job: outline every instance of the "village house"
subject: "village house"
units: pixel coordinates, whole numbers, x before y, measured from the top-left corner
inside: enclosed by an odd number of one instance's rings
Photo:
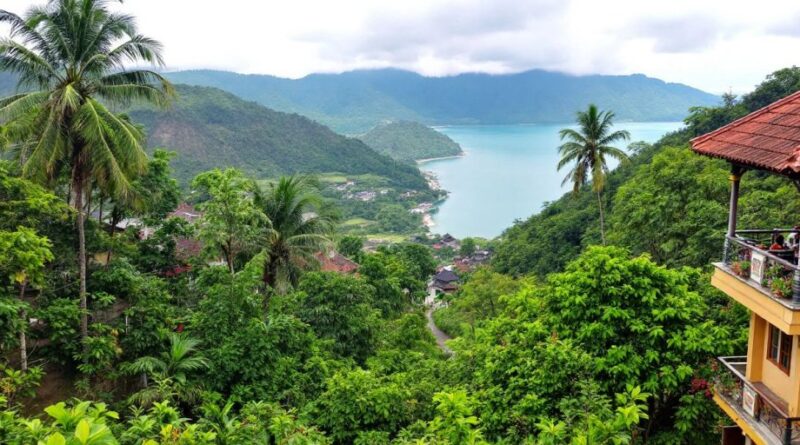
[[[460,241],[448,233],[442,237],[441,242],[443,245],[451,248],[457,251],[460,247]]]
[[[423,214],[427,213],[432,209],[433,205],[432,203],[420,203],[420,204],[410,210],[410,213],[415,214]]]
[[[349,193],[344,197],[347,199],[352,199],[367,202],[371,201],[375,199],[377,195],[377,193],[373,191],[361,191],[354,193]]]
[[[458,284],[460,279],[450,268],[444,268],[437,273],[433,277],[429,285],[429,286],[442,292],[448,293],[453,292],[458,289]]]

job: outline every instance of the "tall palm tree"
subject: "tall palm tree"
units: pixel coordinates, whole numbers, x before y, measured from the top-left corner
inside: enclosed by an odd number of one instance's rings
[[[137,33],[134,17],[109,11],[109,0],[51,0],[44,6],[32,7],[23,17],[0,9],[0,22],[10,26],[10,36],[0,39],[0,70],[7,70],[17,75],[19,93],[0,100],[0,121],[7,124],[14,139],[10,145],[20,163],[23,175],[50,184],[63,175],[69,178],[72,204],[77,211],[78,252],[81,317],[81,337],[88,336],[88,316],[86,300],[86,261],[84,200],[90,183],[94,182],[109,195],[127,195],[132,177],[142,171],[146,164],[142,131],[125,116],[112,113],[106,105],[124,105],[134,99],[164,105],[173,93],[171,83],[153,71],[140,69],[126,70],[125,65],[143,63],[163,65],[159,42]]]
[[[577,194],[580,188],[591,179],[592,188],[598,199],[601,240],[605,244],[604,212],[602,198],[602,194],[608,169],[607,159],[612,158],[622,162],[628,162],[628,156],[624,151],[610,145],[616,142],[630,140],[629,132],[622,130],[612,132],[614,113],[610,111],[599,111],[595,104],[590,104],[587,111],[578,111],[577,118],[578,130],[567,128],[560,130],[559,134],[562,141],[567,140],[559,148],[560,160],[557,167],[559,171],[569,164],[573,164],[572,168],[564,179],[562,185],[573,182],[573,193]]]
[[[271,227],[267,231],[265,246],[265,261],[263,275],[263,283],[270,289],[280,292],[284,291],[288,285],[296,285],[302,271],[312,267],[318,263],[315,254],[326,249],[331,243],[331,236],[335,228],[336,218],[330,209],[325,205],[315,181],[307,176],[284,177],[256,195],[256,203],[271,222]]]

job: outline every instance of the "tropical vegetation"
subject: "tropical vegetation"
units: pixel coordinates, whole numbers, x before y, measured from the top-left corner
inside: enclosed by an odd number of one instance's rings
[[[714,356],[740,353],[746,345],[748,314],[709,286],[706,265],[720,254],[726,195],[724,165],[689,153],[688,138],[735,118],[763,102],[800,88],[800,69],[779,70],[745,98],[727,97],[721,106],[691,109],[686,128],[652,145],[632,145],[630,161],[606,173],[603,150],[622,137],[609,129],[613,114],[589,109],[581,132],[566,132],[565,164],[573,163],[576,192],[548,205],[542,213],[517,223],[489,245],[496,255],[489,265],[462,273],[459,290],[444,297],[433,318],[450,336],[451,356],[438,347],[426,316],[427,283],[440,264],[426,244],[403,242],[366,249],[363,239],[337,231],[338,216],[316,177],[297,174],[267,181],[235,168],[199,171],[188,190],[181,190],[173,168],[174,154],[164,149],[144,154],[142,129],[128,117],[105,108],[116,99],[165,99],[172,90],[155,74],[133,74],[112,55],[126,44],[134,60],[158,61],[156,42],[135,33],[131,17],[110,12],[101,0],[54,0],[22,17],[4,11],[1,16],[26,46],[3,39],[0,62],[22,76],[20,93],[0,102],[3,145],[11,155],[0,162],[0,444],[121,444],[142,445],[317,444],[716,444],[724,417],[710,399]],[[799,202],[793,185],[775,176],[747,176],[741,203],[742,223],[775,226],[794,222]],[[376,219],[381,225],[406,224],[407,208],[386,206]],[[350,260],[335,259],[358,270],[324,270],[321,261],[336,249]],[[606,241],[597,213],[604,204],[608,217]],[[461,244],[465,256],[485,242],[474,240]]]

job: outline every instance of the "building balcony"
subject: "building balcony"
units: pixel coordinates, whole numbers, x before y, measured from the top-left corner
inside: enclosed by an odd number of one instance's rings
[[[712,279],[712,284],[749,309],[790,335],[800,335],[800,267],[796,264],[795,251],[790,249],[780,250],[768,250],[769,239],[775,231],[771,230],[744,230],[726,238],[725,256],[723,262],[715,263],[716,270]]]
[[[721,365],[714,382],[714,400],[754,443],[761,445],[800,445],[800,418],[788,416],[788,404],[760,382],[749,382],[746,378],[746,356],[736,356],[734,357],[722,357],[718,359]]]

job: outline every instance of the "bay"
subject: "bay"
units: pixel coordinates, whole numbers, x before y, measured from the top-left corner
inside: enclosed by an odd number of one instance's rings
[[[557,172],[559,138],[558,132],[569,124],[531,124],[527,125],[493,125],[436,127],[461,145],[466,154],[462,157],[435,160],[419,163],[420,170],[433,172],[438,178],[440,185],[450,193],[433,216],[432,233],[449,233],[459,238],[474,236],[491,238],[499,235],[517,219],[522,219],[539,212],[545,203],[557,199],[570,189],[569,185],[562,187],[561,182],[567,171]],[[625,129],[631,133],[631,141],[655,142],[664,134],[682,127],[682,122],[628,122],[615,124],[615,130]]]

